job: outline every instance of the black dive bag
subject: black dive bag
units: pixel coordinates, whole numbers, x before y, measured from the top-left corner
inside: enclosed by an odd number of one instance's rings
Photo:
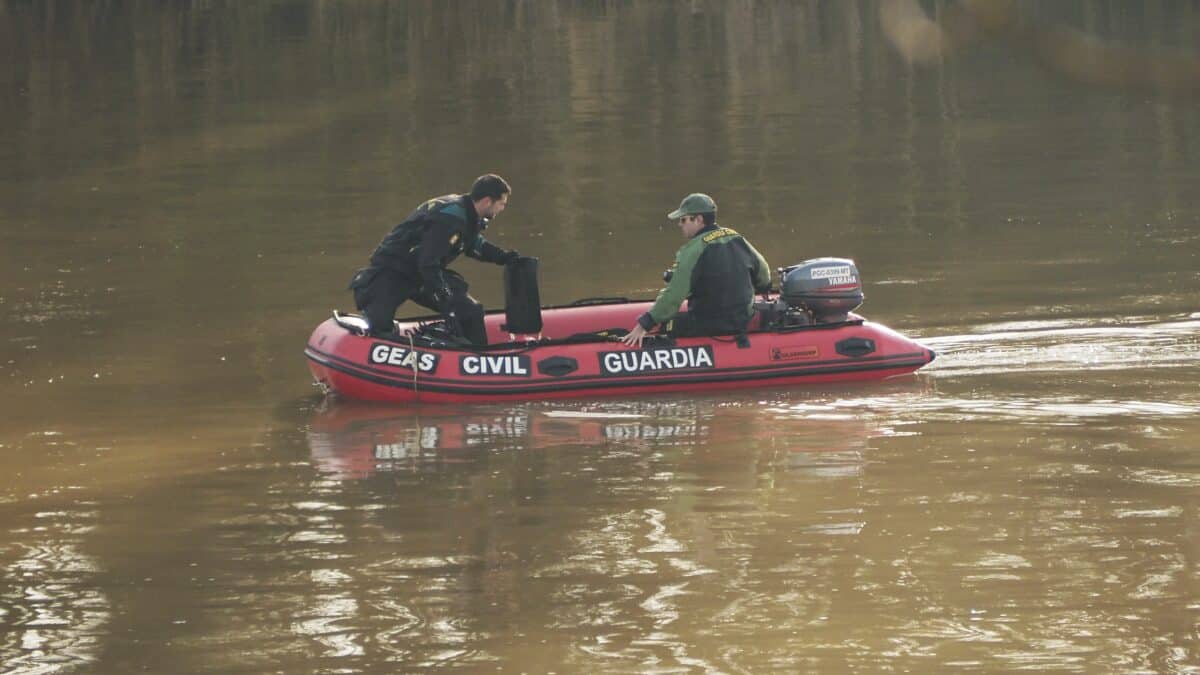
[[[501,329],[513,334],[537,334],[542,331],[543,323],[541,314],[540,297],[537,274],[539,262],[538,258],[521,256],[506,265],[504,271],[506,322]]]

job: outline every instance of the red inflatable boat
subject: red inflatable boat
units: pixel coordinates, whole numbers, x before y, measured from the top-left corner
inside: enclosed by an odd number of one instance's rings
[[[734,336],[694,337],[648,336],[640,349],[625,346],[618,339],[652,303],[619,299],[584,300],[568,306],[541,309],[536,302],[536,260],[526,259],[533,267],[531,279],[519,280],[506,272],[506,312],[491,312],[485,318],[489,345],[476,348],[451,339],[437,316],[396,323],[398,338],[367,336],[362,317],[336,314],[314,330],[305,351],[313,377],[325,389],[351,399],[388,402],[481,402],[575,397],[638,396],[667,392],[702,391],[882,379],[911,373],[934,359],[935,352],[885,327],[848,312],[860,306],[863,297],[856,266],[848,259],[822,258],[781,270],[781,294],[764,297],[745,333]],[[511,326],[536,326],[537,334],[518,336],[507,332]],[[533,314],[513,307],[531,306]]]
[[[744,335],[694,338],[647,337],[641,349],[631,348],[606,335],[630,327],[651,302],[615,300],[544,309],[542,334],[517,340],[502,329],[505,316],[501,311],[486,315],[489,346],[476,349],[436,338],[437,317],[398,322],[401,338],[386,339],[364,335],[365,322],[359,316],[335,315],[315,328],[305,351],[314,378],[324,388],[350,399],[390,402],[481,402],[575,397],[638,396],[667,392],[700,391],[882,379],[911,373],[935,359],[934,351],[885,327],[849,313],[842,322],[776,323],[760,312]]]

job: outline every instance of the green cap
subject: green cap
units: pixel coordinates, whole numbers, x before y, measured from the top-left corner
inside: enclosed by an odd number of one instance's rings
[[[678,209],[668,214],[668,219],[677,219],[686,215],[692,215],[706,213],[715,213],[717,209],[715,202],[710,196],[702,193],[693,193],[684,198]]]

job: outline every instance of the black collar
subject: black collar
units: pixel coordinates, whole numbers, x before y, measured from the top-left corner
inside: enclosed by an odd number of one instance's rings
[[[486,226],[486,223],[482,221],[478,215],[475,208],[474,202],[469,195],[461,195],[460,200],[468,217],[467,221],[482,226]]]

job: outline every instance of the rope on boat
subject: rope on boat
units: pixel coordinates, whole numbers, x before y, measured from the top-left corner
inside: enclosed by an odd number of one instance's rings
[[[419,368],[417,360],[414,359],[412,367],[413,379],[413,388],[416,402],[419,402],[418,374]],[[408,336],[410,347],[410,354],[415,355],[416,353],[413,332],[409,330]]]

